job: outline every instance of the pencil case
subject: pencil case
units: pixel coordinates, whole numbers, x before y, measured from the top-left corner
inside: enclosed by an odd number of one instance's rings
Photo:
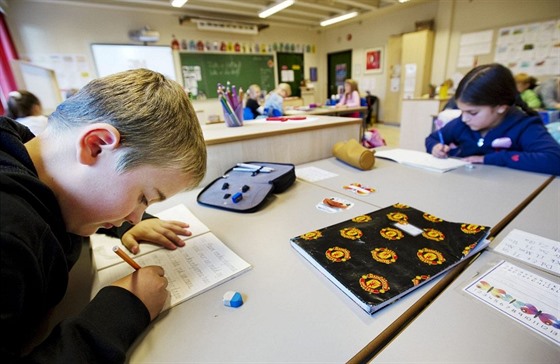
[[[268,198],[273,194],[283,192],[287,189],[294,183],[296,178],[294,165],[285,163],[251,162],[240,163],[226,171],[224,175],[214,180],[201,191],[197,197],[197,202],[202,205],[208,206],[230,211],[247,213],[257,211],[263,207],[267,202]]]

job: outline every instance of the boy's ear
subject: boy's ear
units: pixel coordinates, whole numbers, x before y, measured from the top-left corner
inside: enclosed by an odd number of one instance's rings
[[[120,134],[118,130],[110,124],[100,123],[95,123],[87,126],[79,135],[77,149],[77,156],[80,163],[88,165],[93,165],[98,160],[98,156],[103,152],[108,152],[116,149],[120,143]]]

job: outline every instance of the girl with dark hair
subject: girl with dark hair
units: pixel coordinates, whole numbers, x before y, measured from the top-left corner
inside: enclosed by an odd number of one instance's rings
[[[28,127],[34,135],[40,134],[47,126],[48,119],[45,115],[44,117],[41,103],[37,96],[30,92],[25,90],[20,90],[16,91],[13,91],[8,94],[6,116]]]
[[[427,152],[439,158],[445,158],[449,156],[458,157],[472,163],[504,166],[516,169],[549,174],[560,175],[560,146],[553,138],[543,124],[537,112],[528,107],[520,98],[513,75],[509,69],[499,64],[480,65],[472,70],[460,81],[455,94],[455,101],[462,112],[461,116],[447,123],[444,127],[428,136],[425,141]]]

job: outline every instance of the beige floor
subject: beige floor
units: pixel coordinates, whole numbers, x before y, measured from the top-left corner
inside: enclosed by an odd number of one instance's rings
[[[381,135],[385,140],[387,144],[387,146],[397,148],[399,147],[400,139],[400,129],[399,125],[378,123],[376,123],[371,126],[379,131]]]

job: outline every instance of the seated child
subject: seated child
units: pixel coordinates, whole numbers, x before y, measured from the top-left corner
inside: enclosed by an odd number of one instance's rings
[[[38,135],[46,128],[48,119],[43,113],[42,106],[40,101],[37,96],[27,90],[11,91],[8,96],[6,116],[28,127],[34,135]]]
[[[270,92],[265,102],[264,107],[263,114],[266,116],[282,116],[284,112],[283,109],[283,100],[291,95],[291,88],[289,84],[285,83],[280,83],[274,91]]]
[[[460,157],[469,162],[507,167],[522,170],[556,175],[560,175],[560,146],[546,129],[537,113],[520,100],[512,73],[509,69],[499,64],[480,65],[473,69],[461,80],[455,94],[455,100],[463,115],[451,121],[427,137],[425,143],[427,152],[439,158],[445,158],[449,156]]]
[[[261,89],[258,84],[253,84],[248,87],[247,93],[247,98],[245,106],[244,115],[244,120],[251,120],[256,118],[261,115],[261,111],[262,109],[259,103],[259,100],[261,96]]]
[[[346,79],[344,83],[344,92],[338,103],[336,105],[337,108],[359,107],[361,103],[361,99],[359,94],[357,82],[352,79]],[[355,117],[360,117],[360,112],[354,112],[352,113],[344,114],[340,116]]]
[[[520,73],[515,75],[516,86],[521,98],[530,108],[535,109],[542,107],[542,103],[539,97],[534,90],[536,86],[536,78],[532,77],[525,73]]]

